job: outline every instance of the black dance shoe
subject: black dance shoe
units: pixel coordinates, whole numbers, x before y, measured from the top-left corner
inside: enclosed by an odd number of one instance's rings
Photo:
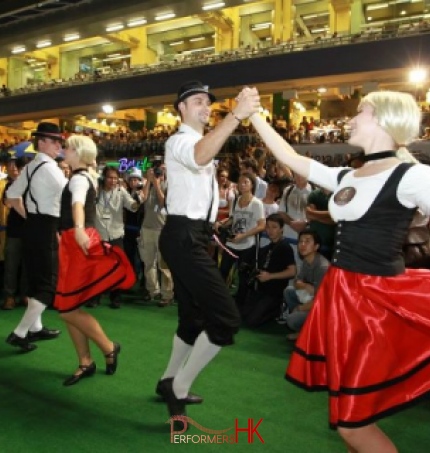
[[[13,346],[21,348],[23,352],[30,352],[36,349],[37,347],[38,346],[29,342],[28,337],[24,338],[18,336],[13,332],[7,337],[6,342],[7,343]]]
[[[73,385],[77,383],[82,379],[88,377],[90,377],[94,375],[96,371],[96,366],[95,362],[90,363],[92,364],[86,365],[79,365],[79,368],[82,372],[71,376],[65,380],[64,379],[63,385],[65,386],[69,386]]]
[[[180,399],[175,396],[173,389],[173,379],[166,379],[164,386],[165,391],[164,396],[167,406],[170,417],[180,416],[186,417],[186,406],[185,399]],[[180,420],[173,420],[173,427],[174,431],[182,431],[184,428],[184,423]]]
[[[48,340],[53,339],[58,337],[61,332],[60,330],[54,329],[48,329],[44,327],[39,331],[35,332],[28,332],[28,340],[31,341]]]
[[[166,398],[168,382],[173,380],[173,378],[164,378],[166,379],[159,380],[157,384],[155,392],[156,392],[157,396],[158,394],[165,402]],[[200,396],[192,393],[188,393],[187,397],[186,397],[182,399],[186,405],[195,404],[200,404],[203,402],[203,398]]]
[[[117,343],[113,343],[114,347],[113,351],[107,354],[105,354],[106,359],[113,359],[112,363],[106,363],[106,375],[111,375],[115,374],[117,368],[118,362],[118,354],[119,354],[121,350],[121,346]]]

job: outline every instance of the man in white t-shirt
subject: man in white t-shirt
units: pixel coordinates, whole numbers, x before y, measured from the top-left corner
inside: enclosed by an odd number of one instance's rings
[[[299,233],[306,228],[307,224],[306,210],[308,201],[308,197],[312,190],[312,188],[307,179],[295,173],[293,184],[285,188],[280,201],[279,212],[282,216],[285,223],[283,235],[288,240],[294,251],[296,263],[300,263],[300,258],[297,250],[298,238]]]

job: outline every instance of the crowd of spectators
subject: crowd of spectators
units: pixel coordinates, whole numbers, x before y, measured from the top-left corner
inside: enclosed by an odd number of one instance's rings
[[[205,50],[197,52],[177,54],[173,57],[160,56],[158,63],[130,66],[125,59],[123,64],[113,67],[95,68],[91,71],[80,71],[70,78],[51,78],[48,70],[46,80],[34,80],[22,87],[12,90],[8,89],[0,91],[0,97],[4,96],[24,94],[31,92],[85,83],[93,83],[114,78],[127,77],[148,73],[173,70],[177,68],[181,68],[205,64],[209,64],[275,54],[307,50],[314,48],[351,44],[377,40],[388,39],[398,36],[412,35],[430,32],[430,26],[426,20],[412,21],[405,20],[404,22],[394,24],[388,23],[385,27],[377,28],[370,26],[366,27],[359,33],[340,33],[336,32],[330,35],[325,33],[311,39],[303,35],[283,41],[278,39],[274,44],[270,41],[260,42],[254,45],[241,42],[239,48],[217,53]]]

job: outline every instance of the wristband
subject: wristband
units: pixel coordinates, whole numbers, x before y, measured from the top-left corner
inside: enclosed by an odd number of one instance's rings
[[[78,229],[83,229],[84,227],[84,225],[75,225],[75,227],[73,228]]]
[[[232,110],[231,112],[232,116],[240,123],[244,120],[242,119],[240,119]]]

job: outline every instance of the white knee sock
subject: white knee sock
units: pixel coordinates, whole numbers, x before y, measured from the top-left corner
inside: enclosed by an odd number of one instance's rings
[[[167,378],[174,377],[182,367],[190,353],[193,346],[186,343],[182,340],[176,335],[175,335],[173,339],[173,343],[171,355],[169,362],[165,371],[161,379]]]
[[[206,333],[203,330],[196,341],[186,364],[179,371],[175,377],[173,383],[173,390],[177,398],[185,398],[188,394],[190,388],[193,382],[198,375],[204,368],[217,354],[220,351],[221,347],[211,343]]]
[[[29,329],[30,332],[39,332],[43,327],[42,321],[42,317],[40,314],[33,324]]]
[[[22,338],[26,337],[29,330],[39,320],[41,326],[41,316],[43,312],[46,308],[46,305],[32,298],[29,298],[27,308],[20,322],[14,331],[16,335]]]

